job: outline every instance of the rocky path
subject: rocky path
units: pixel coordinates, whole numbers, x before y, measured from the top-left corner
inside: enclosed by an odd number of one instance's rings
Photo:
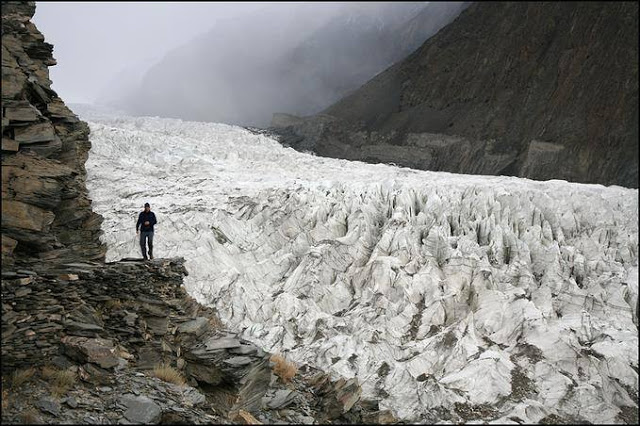
[[[326,374],[306,367],[285,376],[280,369],[283,364],[237,334],[223,328],[214,311],[199,304],[185,292],[182,280],[185,274],[184,259],[172,258],[144,262],[132,259],[106,264],[83,262],[67,264],[33,263],[2,271],[2,313],[3,423],[44,423],[139,424],[182,423],[201,424],[242,422],[313,424],[319,422],[376,420],[381,414],[376,401],[360,401],[361,389],[357,380],[331,380]],[[173,383],[157,373],[158,366],[170,366],[182,380]]]

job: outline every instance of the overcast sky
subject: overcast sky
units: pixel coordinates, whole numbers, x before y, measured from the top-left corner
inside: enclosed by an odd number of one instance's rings
[[[44,35],[46,41],[54,45],[54,56],[59,64],[49,68],[53,88],[66,103],[91,103],[103,91],[116,74],[126,69],[144,70],[164,56],[166,52],[185,43],[194,37],[211,29],[217,20],[231,18],[265,6],[262,2],[217,2],[213,3],[205,2],[36,2],[36,12],[32,21]]]

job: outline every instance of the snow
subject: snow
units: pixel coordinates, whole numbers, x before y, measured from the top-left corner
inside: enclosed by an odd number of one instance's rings
[[[554,181],[540,182],[520,178],[459,175],[317,157],[280,146],[276,141],[235,126],[146,117],[135,118],[86,110],[80,116],[90,123],[92,147],[87,165],[88,185],[94,210],[103,216],[108,261],[140,256],[135,236],[135,219],[146,201],[157,214],[154,254],[158,257],[183,256],[187,261],[186,289],[202,303],[214,305],[225,323],[268,351],[286,353],[289,358],[347,377],[359,377],[365,398],[381,398],[381,409],[390,409],[404,421],[421,421],[435,406],[454,411],[454,403],[491,404],[503,419],[516,416],[529,424],[551,414],[602,423],[617,423],[621,406],[638,406],[627,391],[638,392],[638,190]],[[515,367],[523,370],[531,386],[525,399],[513,396]]]

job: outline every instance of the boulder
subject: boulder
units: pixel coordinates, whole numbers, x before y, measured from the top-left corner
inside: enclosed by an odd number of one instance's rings
[[[312,384],[318,397],[318,403],[323,413],[323,420],[334,420],[339,418],[346,413],[349,412],[360,399],[362,391],[357,378],[347,379],[341,378],[336,381],[332,381],[326,374],[319,374],[312,380]]]
[[[194,334],[197,338],[201,335],[206,331],[209,326],[209,319],[204,317],[198,317],[196,319],[182,323],[178,327],[178,332],[186,334]]]
[[[19,150],[19,143],[12,139],[2,137],[2,141],[1,146],[2,151],[8,151],[15,152]]]
[[[53,126],[50,122],[47,121],[29,126],[21,127],[16,127],[14,131],[15,136],[15,140],[21,144],[29,144],[39,142],[53,141],[55,138],[55,130]]]
[[[295,391],[291,390],[277,390],[273,396],[269,398],[264,398],[265,405],[271,409],[279,409],[284,408],[293,402],[294,398],[298,395]]]
[[[116,350],[111,339],[91,338],[72,336],[66,336],[62,341],[64,348],[65,354],[73,359],[83,363],[87,362],[96,364],[102,368],[108,369],[117,366],[120,359],[116,354]]]
[[[20,101],[16,102],[11,102],[6,104],[4,112],[5,117],[12,121],[16,121],[27,122],[36,121],[41,116],[40,112],[27,101]]]
[[[3,200],[2,205],[2,227],[4,231],[7,228],[12,228],[36,231],[48,231],[50,226],[56,216],[51,212],[35,206],[18,201],[7,200]]]
[[[60,415],[60,407],[58,403],[50,399],[46,398],[42,398],[36,402],[36,406],[42,411],[50,414],[56,417]]]
[[[199,382],[206,383],[210,385],[217,385],[221,382],[224,377],[223,373],[217,366],[213,365],[209,365],[192,362],[188,362],[186,366],[186,370],[187,374],[195,379]]]
[[[120,399],[120,403],[126,407],[124,417],[131,422],[137,424],[158,424],[162,415],[162,410],[159,405],[154,402],[151,398],[144,396],[125,395]]]
[[[221,338],[217,337],[212,337],[205,342],[205,346],[207,350],[214,350],[223,349],[236,348],[241,346],[240,340],[236,337],[225,337]]]

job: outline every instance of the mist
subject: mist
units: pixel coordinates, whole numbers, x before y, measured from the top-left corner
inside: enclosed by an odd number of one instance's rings
[[[49,68],[53,89],[68,103],[93,103],[105,92],[115,88],[111,85],[123,76],[142,75],[168,52],[210,29],[215,22],[248,13],[264,6],[258,3],[156,2],[36,2],[36,12],[32,20],[45,37],[45,41],[54,45],[54,56],[59,64]]]
[[[149,115],[263,127],[268,126],[274,113],[281,112],[297,115],[308,115],[318,113],[362,85],[377,74],[408,55],[442,27],[454,19],[467,4],[459,2],[325,3],[181,3],[38,3],[34,22],[53,46],[58,65],[50,69],[54,88],[65,101],[110,105],[134,115]]]

